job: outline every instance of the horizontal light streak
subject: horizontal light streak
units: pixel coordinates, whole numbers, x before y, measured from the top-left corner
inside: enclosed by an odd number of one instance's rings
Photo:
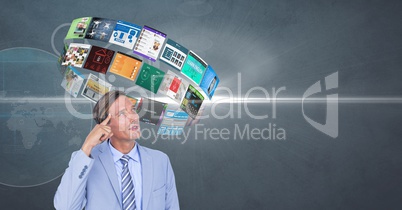
[[[335,102],[341,103],[364,104],[397,104],[402,103],[402,97],[346,97],[337,99],[331,98],[306,98],[303,103],[337,103]],[[213,104],[222,104],[239,103],[258,104],[281,103],[287,104],[298,103],[302,103],[302,98],[296,98],[298,97],[290,98],[239,98],[235,97],[231,98],[227,98],[220,96],[216,96],[210,101],[205,99],[204,103]],[[67,99],[60,97],[0,97],[0,103],[39,103],[43,104],[50,103],[65,103],[71,101],[72,103],[95,104],[87,99],[83,98],[67,98]],[[167,97],[150,97],[150,99],[159,101],[168,102],[172,100]]]

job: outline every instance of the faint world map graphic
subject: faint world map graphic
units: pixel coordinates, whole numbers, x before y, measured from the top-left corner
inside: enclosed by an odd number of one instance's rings
[[[58,68],[56,56],[42,50],[31,48],[13,48],[0,51],[0,131],[1,135],[0,146],[0,168],[8,173],[0,173],[0,184],[17,187],[37,186],[53,180],[61,175],[67,166],[72,152],[79,149],[86,135],[91,127],[91,120],[79,119],[71,114],[66,107],[64,99],[65,91],[61,86],[62,76]],[[72,102],[75,111],[82,113],[90,113],[93,105],[89,102]]]

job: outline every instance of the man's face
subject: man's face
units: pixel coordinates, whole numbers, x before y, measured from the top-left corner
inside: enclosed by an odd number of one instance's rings
[[[113,134],[112,139],[127,141],[128,140],[134,140],[140,138],[141,134],[140,130],[139,117],[135,110],[134,111],[134,106],[132,102],[125,96],[121,96],[109,107],[109,114],[111,114],[111,119],[109,123]]]

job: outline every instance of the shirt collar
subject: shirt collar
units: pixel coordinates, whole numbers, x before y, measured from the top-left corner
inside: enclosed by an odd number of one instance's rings
[[[119,151],[112,146],[109,138],[108,143],[109,147],[112,154],[113,159],[115,163],[119,161],[124,154]],[[137,143],[135,143],[135,145],[133,149],[127,154],[130,158],[131,159],[137,162],[140,162],[138,150]]]

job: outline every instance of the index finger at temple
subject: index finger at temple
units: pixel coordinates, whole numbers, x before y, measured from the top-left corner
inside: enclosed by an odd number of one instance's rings
[[[108,114],[107,118],[102,122],[99,124],[104,125],[108,125],[106,124],[110,121],[111,117],[111,114]]]

